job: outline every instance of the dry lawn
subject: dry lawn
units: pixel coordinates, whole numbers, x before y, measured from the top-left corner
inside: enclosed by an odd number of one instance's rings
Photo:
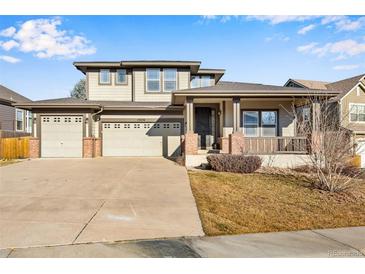
[[[210,171],[190,171],[189,176],[194,196],[196,200],[204,231],[208,235],[213,235],[281,231],[357,226],[365,225],[365,181],[361,181],[360,187],[356,192],[335,194],[312,189],[309,185],[299,179],[292,177],[254,173],[255,174],[245,174],[221,173]]]

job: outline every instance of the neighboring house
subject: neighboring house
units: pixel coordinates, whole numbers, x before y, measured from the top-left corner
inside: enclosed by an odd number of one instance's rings
[[[29,103],[33,101],[23,96],[16,92],[5,87],[0,84],[0,131],[8,131],[22,133],[32,133],[32,113],[28,110],[17,108],[12,105],[14,103]]]
[[[119,61],[117,62],[75,62],[74,66],[86,76],[87,100],[67,98],[44,100],[14,105],[34,111],[35,115],[32,145],[33,157],[83,157],[106,156],[177,156],[184,152],[187,165],[196,165],[206,161],[206,155],[212,152],[231,153],[247,153],[267,155],[277,155],[289,163],[295,155],[307,153],[306,137],[297,135],[294,116],[292,114],[293,107],[301,105],[311,96],[317,96],[325,98],[338,96],[339,92],[334,90],[322,90],[224,81],[220,80],[225,73],[224,69],[200,69],[200,61]]]
[[[361,74],[353,77],[330,83],[331,82],[325,82],[306,80],[289,79],[284,86],[289,87],[296,87],[318,89],[330,91],[334,90],[342,92],[330,101],[333,102],[338,106],[339,120],[342,126],[352,131],[355,141],[357,153],[362,156],[362,166],[365,167],[365,74]]]

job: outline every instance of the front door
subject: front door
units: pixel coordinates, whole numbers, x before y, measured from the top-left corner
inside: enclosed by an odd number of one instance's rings
[[[214,116],[211,108],[209,107],[196,107],[195,110],[195,131],[198,135],[198,145],[201,149],[205,149],[212,146],[212,145],[214,141],[213,126],[214,122]]]

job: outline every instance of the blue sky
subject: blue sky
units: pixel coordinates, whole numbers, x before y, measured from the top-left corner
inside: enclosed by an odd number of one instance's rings
[[[302,16],[177,16],[0,16],[0,83],[33,99],[55,98],[68,96],[73,86],[83,75],[73,67],[72,62],[92,60],[100,61],[138,60],[149,59],[202,60],[202,68],[226,68],[225,80],[283,85],[288,78],[293,78],[332,81],[360,74],[365,72],[365,17],[353,16],[328,16],[324,17]]]

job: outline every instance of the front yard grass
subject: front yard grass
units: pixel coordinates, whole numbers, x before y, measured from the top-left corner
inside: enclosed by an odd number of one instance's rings
[[[204,231],[208,235],[215,235],[298,230],[315,229],[365,225],[365,182],[361,182],[360,188],[354,193],[330,193],[313,189],[303,181],[287,176],[273,175],[256,173],[250,174],[241,174],[207,171],[189,171],[189,175],[192,189],[198,208]]]

